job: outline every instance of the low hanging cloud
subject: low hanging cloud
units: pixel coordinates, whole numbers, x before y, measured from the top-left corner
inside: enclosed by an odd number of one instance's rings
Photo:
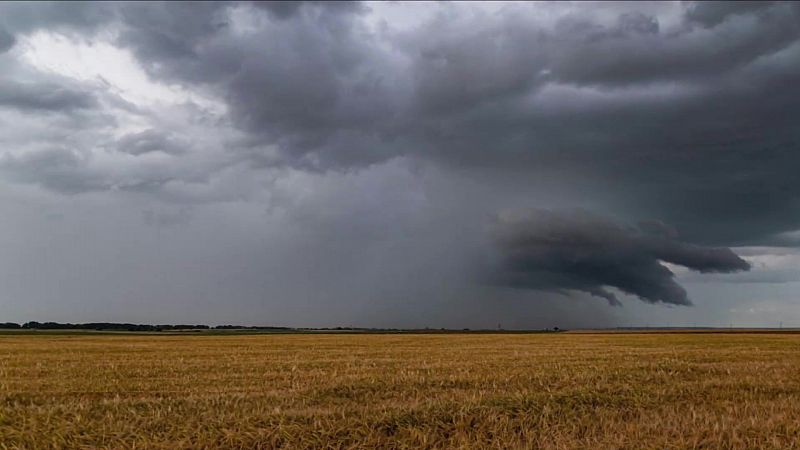
[[[679,265],[700,273],[726,273],[749,270],[751,265],[728,248],[700,246],[680,241],[672,228],[657,221],[642,222],[635,227],[618,224],[611,220],[582,210],[558,211],[540,209],[511,210],[499,214],[493,230],[495,243],[501,255],[492,278],[495,283],[517,288],[560,292],[581,291],[606,299],[611,305],[621,305],[620,300],[607,288],[614,288],[637,297],[646,302],[685,305],[692,305],[684,288],[676,282],[674,274],[664,263]]]

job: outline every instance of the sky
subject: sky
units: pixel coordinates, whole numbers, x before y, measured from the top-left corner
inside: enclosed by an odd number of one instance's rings
[[[472,2],[352,3],[149,3],[0,3],[0,321],[187,323],[299,326],[506,328],[653,326],[800,326],[800,11],[798,2],[534,3]]]

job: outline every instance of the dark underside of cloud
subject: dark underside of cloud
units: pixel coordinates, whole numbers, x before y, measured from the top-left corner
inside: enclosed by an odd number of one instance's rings
[[[501,256],[492,278],[496,284],[517,288],[563,292],[570,290],[582,291],[606,299],[611,305],[620,305],[619,299],[607,288],[612,287],[650,303],[665,303],[679,305],[692,305],[685,289],[676,282],[673,273],[663,262],[683,266],[702,273],[725,273],[750,270],[750,265],[729,249],[699,246],[678,241],[672,229],[657,222],[645,222],[636,227],[624,226],[602,217],[583,211],[556,211],[537,209],[510,211],[500,214],[494,228],[495,241]]]

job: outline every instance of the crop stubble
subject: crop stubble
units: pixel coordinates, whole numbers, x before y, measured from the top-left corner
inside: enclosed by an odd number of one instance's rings
[[[51,335],[42,333],[0,336],[0,448],[31,449],[385,448],[800,448],[800,334],[649,333],[569,334],[458,334],[136,335]]]

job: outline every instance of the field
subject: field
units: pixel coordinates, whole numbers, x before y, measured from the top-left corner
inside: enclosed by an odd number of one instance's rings
[[[703,333],[509,334],[285,334],[281,335],[143,334],[51,334],[42,332],[0,336],[0,448],[40,449],[365,448],[654,448],[800,448],[800,334]]]

